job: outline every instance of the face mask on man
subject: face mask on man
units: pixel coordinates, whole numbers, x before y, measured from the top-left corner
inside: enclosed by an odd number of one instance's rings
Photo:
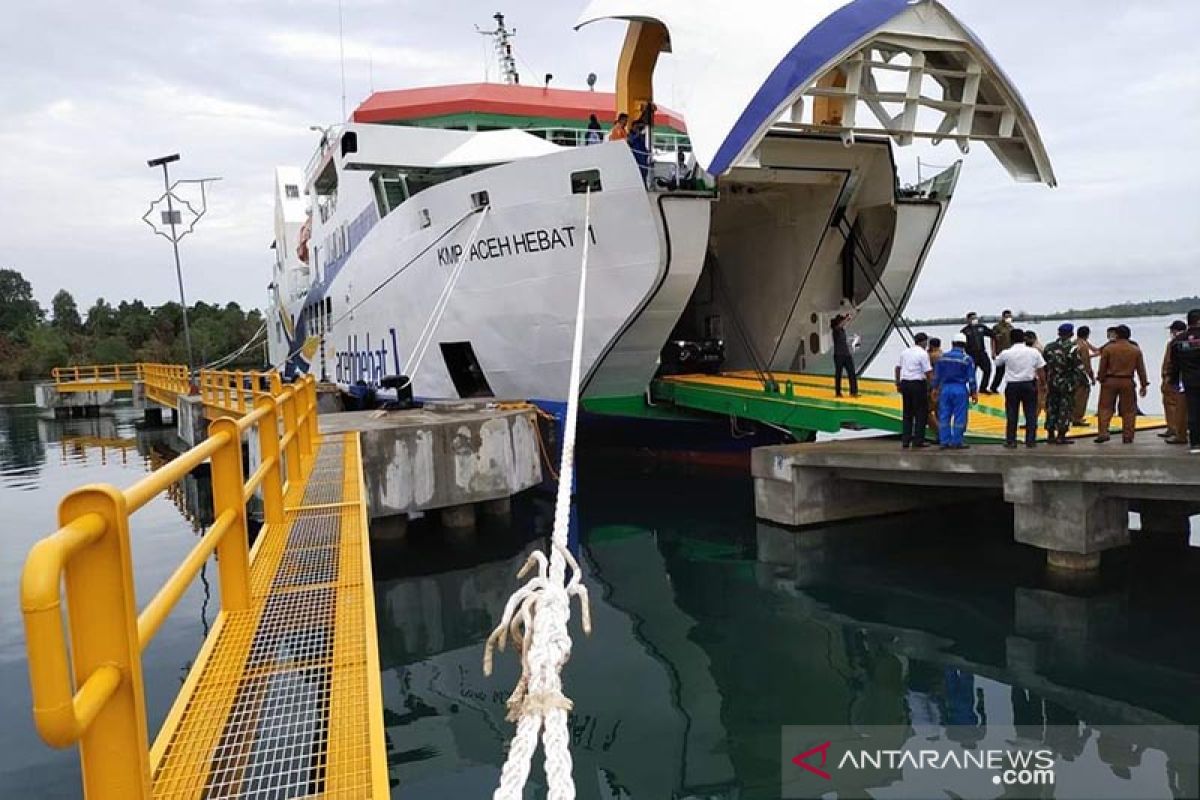
[[[1007,315],[1003,317],[1004,322],[1009,323],[1013,322],[1012,321],[1012,317],[1009,315]]]

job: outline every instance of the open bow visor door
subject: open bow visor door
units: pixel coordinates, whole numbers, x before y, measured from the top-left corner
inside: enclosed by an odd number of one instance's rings
[[[732,4],[719,0],[592,0],[576,25],[581,26],[602,19],[621,19],[630,23],[616,76],[619,110],[635,114],[651,97],[653,70],[660,52],[671,52],[677,65],[672,77],[675,94],[685,100],[687,129],[698,161],[713,176],[723,175],[735,166],[756,166],[756,148],[772,127],[839,135],[850,144],[856,135],[889,136],[900,146],[916,139],[953,140],[964,153],[972,140],[985,142],[1016,180],[1056,185],[1053,171],[1035,124],[1021,96],[977,37],[939,2],[926,0],[747,0]]]

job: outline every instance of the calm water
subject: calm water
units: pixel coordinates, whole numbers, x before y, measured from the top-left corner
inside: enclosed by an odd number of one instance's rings
[[[584,461],[578,483],[578,525],[595,629],[590,639],[578,634],[565,678],[571,698],[576,784],[583,799],[778,798],[782,725],[896,724],[928,732],[950,724],[975,726],[980,737],[1041,736],[1083,770],[1108,780],[1106,797],[1124,797],[1128,786],[1197,790],[1198,775],[1161,755],[1148,740],[1113,746],[1113,725],[1200,723],[1200,551],[1147,540],[1106,557],[1103,574],[1087,583],[1063,584],[1044,572],[1041,552],[1011,543],[1011,517],[1003,505],[893,518],[797,534],[754,521],[752,488],[745,476],[670,475]],[[473,535],[448,538],[422,523],[413,525],[404,544],[375,549],[376,593],[389,765],[396,797],[435,800],[491,796],[511,729],[503,704],[518,675],[512,654],[501,654],[493,677],[481,675],[482,644],[515,586],[515,573],[530,549],[543,546],[551,518],[547,499],[524,497],[507,523],[490,522]],[[77,757],[45,747],[32,729],[17,590],[20,569],[30,544],[54,528],[55,506],[64,492],[87,481],[127,485],[169,456],[160,432],[138,430],[132,411],[97,420],[45,421],[31,408],[29,386],[0,386],[0,502],[7,545],[0,554],[0,663],[0,796],[78,797]],[[139,603],[144,603],[196,540],[197,510],[209,504],[204,485],[191,479],[170,498],[159,498],[133,518]],[[191,588],[144,658],[151,726],[157,729],[218,607],[214,581]],[[530,797],[543,797],[540,762],[532,771]],[[1067,741],[1047,733],[1053,725],[1076,726]]]
[[[1112,747],[1113,726],[1200,722],[1200,551],[1143,542],[1107,559],[1101,577],[1067,585],[1045,573],[1041,552],[1011,543],[1011,518],[1003,505],[930,515],[911,515],[797,534],[754,521],[751,485],[745,479],[641,474],[623,467],[585,465],[579,479],[578,507],[595,632],[588,639],[577,633],[565,685],[576,706],[572,718],[576,783],[581,798],[779,798],[780,730],[783,725],[900,725],[936,731],[949,724],[974,726],[980,740],[1025,735],[1044,740],[1108,790],[1093,796],[1122,797],[1132,783],[1169,798],[1168,786],[1200,792],[1195,768],[1167,760],[1141,740]],[[545,532],[550,511],[534,507],[507,529],[482,531],[471,541],[445,542],[426,533],[377,558],[376,586],[389,757],[397,798],[489,797],[511,728],[504,720],[504,702],[518,672],[508,656],[491,679],[481,675],[482,644],[513,587],[513,575],[530,546],[522,537]],[[1046,726],[1075,726],[1065,741]],[[540,784],[528,796],[545,796]]]
[[[140,431],[135,423],[141,415],[125,408],[112,417],[60,421],[40,419],[34,406],[32,384],[0,384],[0,512],[4,541],[0,551],[0,668],[0,768],[0,797],[75,797],[79,795],[78,760],[73,750],[56,751],[43,744],[33,728],[19,598],[19,575],[31,544],[56,529],[56,506],[63,494],[85,483],[110,483],[124,488],[171,457],[163,431]],[[170,496],[160,496],[132,518],[131,540],[139,606],[145,605],[195,543],[199,526],[209,521],[212,497],[192,478],[175,487]],[[204,580],[191,586],[143,656],[149,720],[153,730],[161,723],[220,604],[214,564],[205,566]],[[188,508],[205,510],[199,518]]]

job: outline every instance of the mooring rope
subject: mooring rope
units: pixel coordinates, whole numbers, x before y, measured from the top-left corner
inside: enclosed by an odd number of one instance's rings
[[[260,339],[266,332],[267,323],[264,321],[252,336],[239,348],[209,363],[202,366],[201,369],[220,369],[238,358],[251,348],[261,343]]]
[[[457,262],[439,296],[414,346],[407,370],[408,383],[413,382],[448,305],[450,297],[465,266],[490,206],[486,206],[481,213]]]
[[[573,800],[576,794],[572,774],[568,713],[573,704],[562,692],[561,670],[569,658],[572,644],[568,627],[571,596],[580,597],[581,627],[589,635],[591,627],[587,589],[581,584],[581,568],[567,546],[574,472],[573,466],[581,369],[587,270],[589,254],[590,190],[585,196],[583,246],[562,453],[549,558],[542,551],[533,551],[517,575],[519,581],[536,566],[537,573],[508,599],[501,620],[487,640],[483,662],[484,675],[491,675],[494,648],[504,649],[510,635],[521,657],[521,675],[507,703],[509,720],[517,725],[493,800],[521,800],[541,734],[549,800]]]

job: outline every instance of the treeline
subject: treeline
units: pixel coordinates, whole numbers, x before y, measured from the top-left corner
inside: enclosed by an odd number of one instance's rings
[[[186,363],[186,349],[180,303],[170,302],[151,308],[140,300],[122,301],[115,306],[101,297],[82,315],[72,294],[64,289],[54,295],[50,309],[43,309],[34,297],[30,283],[16,270],[0,268],[0,381],[47,377],[53,367],[62,366],[137,362]],[[221,306],[198,302],[190,307],[188,317],[197,365],[202,365],[234,352],[258,332],[264,319],[256,308],[246,312],[236,302]],[[258,367],[264,362],[262,347],[253,348],[229,366]]]
[[[1189,310],[1200,308],[1200,295],[1169,300],[1119,303],[1107,306],[1065,310],[1046,314],[1037,314],[1022,310],[1014,311],[1014,318],[1019,321],[1048,321],[1090,319],[1115,319],[1175,315],[1184,318]],[[965,314],[957,317],[945,317],[917,320],[907,320],[910,326],[926,325],[945,325],[963,323],[965,318]],[[999,320],[999,314],[991,315],[980,313],[980,319],[985,322],[993,322]]]

